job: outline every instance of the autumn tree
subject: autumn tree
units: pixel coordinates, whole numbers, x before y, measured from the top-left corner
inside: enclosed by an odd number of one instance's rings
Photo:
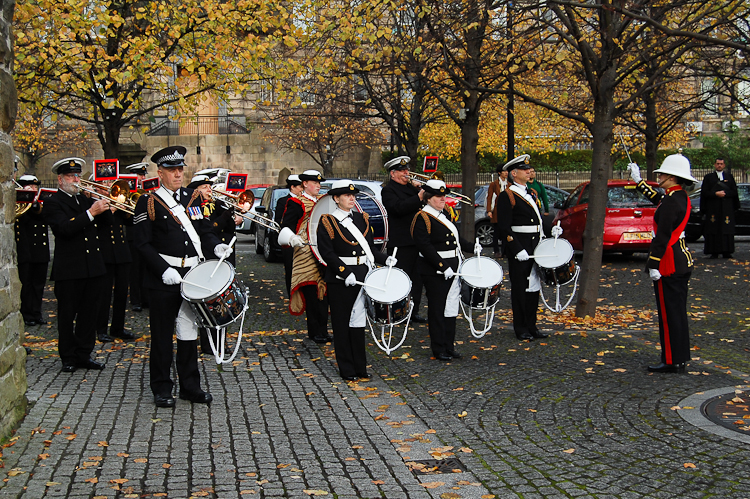
[[[281,51],[293,46],[295,28],[289,26],[287,11],[274,1],[248,0],[187,0],[176,2],[165,0],[117,0],[112,2],[97,0],[31,0],[18,4],[14,24],[16,39],[16,77],[20,101],[94,127],[106,157],[118,158],[121,131],[125,127],[139,124],[158,110],[189,114],[200,98],[210,91],[216,97],[243,92],[251,81],[260,78],[269,57],[279,64]]]

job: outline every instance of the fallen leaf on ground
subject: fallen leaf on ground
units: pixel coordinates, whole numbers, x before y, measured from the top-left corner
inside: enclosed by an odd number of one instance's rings
[[[426,488],[428,489],[432,489],[440,487],[446,484],[443,482],[429,482],[427,483],[422,483],[421,485]]]
[[[574,448],[570,448],[570,449],[563,450],[564,454],[565,453],[571,454],[575,452],[575,450]]]

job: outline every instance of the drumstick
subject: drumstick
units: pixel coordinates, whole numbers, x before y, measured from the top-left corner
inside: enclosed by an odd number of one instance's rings
[[[209,279],[210,280],[214,275],[225,258],[225,256],[222,256],[217,263],[212,273],[210,274]],[[236,240],[236,236],[234,236],[228,245],[230,249]]]
[[[481,272],[481,258],[478,258],[477,260],[477,266],[479,271]],[[479,257],[481,253],[481,249],[480,252],[478,252],[476,253],[477,257]],[[476,241],[477,246],[479,243],[479,239],[477,236]]]
[[[355,281],[355,284],[368,287],[381,291],[385,292],[386,290],[382,288],[369,284],[363,282]]]
[[[198,288],[203,289],[208,291],[212,291],[211,289],[200,285],[190,281],[184,280],[186,279],[181,279],[180,282],[189,285],[194,286]]]
[[[392,265],[389,265],[389,266],[385,280],[384,285],[387,285],[391,271],[392,267]],[[398,248],[396,247],[395,246],[392,257],[395,258],[396,253]]]
[[[554,238],[553,248],[557,247],[556,246],[557,240],[558,240],[558,236],[556,235]],[[559,221],[558,219],[557,227],[560,227],[561,223],[560,219]]]
[[[529,255],[529,258],[550,258],[555,257],[558,255]]]

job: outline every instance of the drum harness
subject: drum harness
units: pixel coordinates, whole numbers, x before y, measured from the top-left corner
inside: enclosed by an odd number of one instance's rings
[[[463,298],[459,300],[462,313],[469,323],[472,335],[476,338],[482,338],[491,328],[493,323],[495,308],[499,300],[496,300],[490,307],[478,308],[476,309],[485,312],[484,325],[483,330],[477,330],[474,325],[473,310],[475,309],[469,304],[464,304]],[[477,260],[477,270],[481,271],[481,256],[480,252],[476,252]],[[459,277],[463,279],[461,275],[459,269]],[[479,240],[477,237],[477,243]]]

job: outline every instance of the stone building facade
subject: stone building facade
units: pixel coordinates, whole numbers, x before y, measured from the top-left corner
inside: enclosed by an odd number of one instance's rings
[[[14,0],[2,0],[2,8],[0,14],[0,205],[3,210],[3,218],[0,227],[0,438],[5,437],[25,413],[27,381],[25,367],[26,353],[22,345],[23,323],[20,311],[20,283],[17,270],[14,228],[15,204],[15,187],[12,181],[15,156],[10,135],[16,119],[17,107],[16,89],[12,73],[13,69],[13,56],[11,34],[12,22],[15,4]]]

